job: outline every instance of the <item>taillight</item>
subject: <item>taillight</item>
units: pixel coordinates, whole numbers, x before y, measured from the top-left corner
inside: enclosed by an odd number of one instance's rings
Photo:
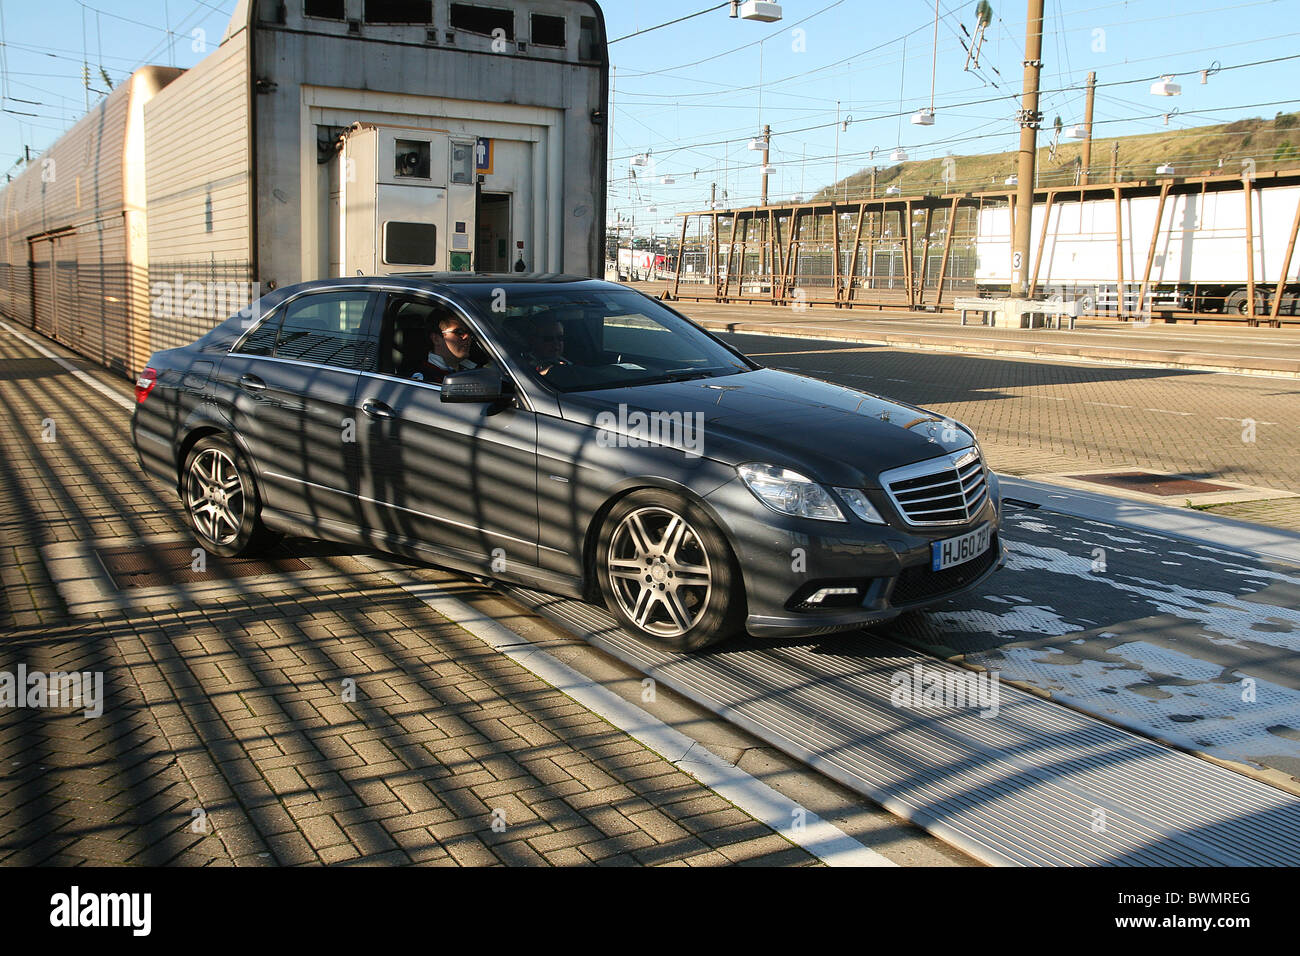
[[[143,403],[155,386],[157,381],[157,371],[151,367],[147,367],[140,372],[135,385],[135,392],[137,403]]]

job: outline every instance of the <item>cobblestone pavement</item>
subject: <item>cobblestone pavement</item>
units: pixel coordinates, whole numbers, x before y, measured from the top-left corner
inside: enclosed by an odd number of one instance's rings
[[[323,572],[307,583],[288,578],[268,591],[235,584],[223,593],[113,610],[73,620],[41,556],[54,543],[182,534],[174,501],[141,477],[127,438],[128,414],[7,334],[0,334],[0,390],[5,408],[0,466],[0,671],[91,671],[104,675],[104,713],[98,718],[68,707],[0,709],[0,861],[6,864],[308,864],[312,863],[551,864],[811,864],[814,858],[388,581],[339,552],[319,547],[311,560]],[[128,383],[91,372],[118,394],[130,396]]]
[[[917,351],[758,335],[732,335],[728,340],[763,364],[790,369],[922,405],[966,423],[976,431],[991,463],[998,471],[1023,476],[1056,475],[1102,470],[1148,470],[1273,489],[1280,500],[1215,506],[1212,512],[1300,531],[1300,471],[1300,381],[1180,370],[1053,363],[1009,358]],[[1181,506],[1183,498],[1165,502]]]

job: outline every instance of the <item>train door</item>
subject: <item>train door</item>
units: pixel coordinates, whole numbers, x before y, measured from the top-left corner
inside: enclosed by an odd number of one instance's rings
[[[82,323],[79,312],[77,241],[75,235],[70,233],[54,238],[53,245],[55,282],[55,338],[82,350]]]
[[[479,272],[504,273],[512,271],[511,252],[511,227],[512,197],[508,194],[483,192],[479,196],[476,213],[477,233],[476,261],[475,267]]]
[[[53,243],[48,239],[29,241],[29,255],[32,290],[32,307],[33,329],[49,337],[54,337],[55,296]]]

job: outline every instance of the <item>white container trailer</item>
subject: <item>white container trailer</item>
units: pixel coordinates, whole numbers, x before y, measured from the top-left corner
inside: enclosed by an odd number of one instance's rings
[[[1211,305],[1239,315],[1249,310],[1247,290],[1252,279],[1256,285],[1256,314],[1265,313],[1278,282],[1286,281],[1285,312],[1292,312],[1300,257],[1294,255],[1285,281],[1281,274],[1300,197],[1300,186],[1286,183],[1253,183],[1248,194],[1237,181],[1236,188],[1218,182],[1212,190],[1195,183],[1181,191],[1168,191],[1162,209],[1158,186],[1144,195],[1133,195],[1129,184],[1117,203],[1114,198],[1068,199],[1057,195],[1051,204],[1045,240],[1041,235],[1046,204],[1036,204],[1027,277],[1036,275],[1038,291],[1095,296],[1099,303],[1114,302],[1117,279],[1121,277],[1129,307],[1136,307],[1150,257],[1146,306],[1155,303]],[[1008,288],[1012,265],[1011,219],[1008,205],[985,204],[979,211],[975,278],[980,291],[999,292]]]

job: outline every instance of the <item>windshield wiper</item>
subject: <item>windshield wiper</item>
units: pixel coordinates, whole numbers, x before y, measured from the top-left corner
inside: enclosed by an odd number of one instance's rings
[[[581,392],[636,387],[646,385],[674,383],[688,381],[693,379],[717,377],[721,375],[738,374],[748,369],[737,369],[729,370],[725,367],[717,366],[704,369],[677,369],[651,376],[589,384],[582,384],[570,386],[561,390],[565,392]]]

